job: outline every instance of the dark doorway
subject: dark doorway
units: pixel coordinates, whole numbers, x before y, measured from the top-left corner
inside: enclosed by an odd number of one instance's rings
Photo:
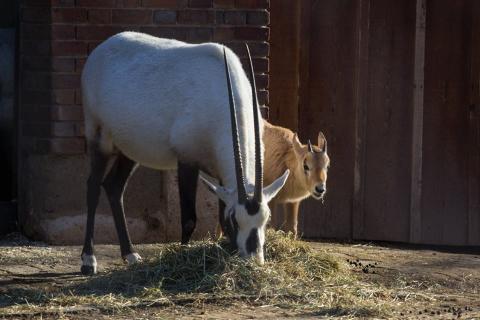
[[[16,114],[15,110],[16,92],[16,44],[18,8],[17,1],[13,0],[4,0],[0,2],[0,235],[10,232],[15,230],[16,226],[16,162]]]

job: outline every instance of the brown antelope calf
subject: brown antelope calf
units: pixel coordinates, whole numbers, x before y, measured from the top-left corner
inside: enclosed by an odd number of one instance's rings
[[[264,180],[266,184],[271,183],[280,174],[289,168],[290,174],[284,186],[269,204],[271,211],[271,225],[275,227],[279,225],[278,214],[275,209],[278,205],[282,205],[284,210],[284,221],[280,225],[284,231],[293,233],[295,237],[297,236],[298,214],[300,202],[310,196],[318,200],[322,199],[326,192],[327,173],[330,162],[327,152],[327,142],[325,136],[319,131],[317,145],[312,145],[309,140],[306,145],[301,144],[298,138],[297,134],[286,128],[273,125],[264,120],[264,125],[263,140],[265,149],[264,158]],[[221,229],[217,225],[217,235],[221,236]]]
[[[264,127],[263,140],[265,148],[264,161],[264,179],[267,184],[278,176],[278,172],[282,172],[287,169],[290,169],[290,174],[283,188],[274,198],[270,204],[272,215],[272,226],[278,225],[278,212],[275,212],[276,205],[283,205],[284,211],[284,215],[283,230],[292,232],[297,237],[298,214],[300,202],[304,199],[310,196],[318,200],[322,199],[326,192],[327,173],[330,162],[327,152],[327,142],[325,136],[319,131],[317,145],[312,145],[309,140],[307,145],[300,144],[297,134],[288,129],[279,126],[275,126],[264,120]]]

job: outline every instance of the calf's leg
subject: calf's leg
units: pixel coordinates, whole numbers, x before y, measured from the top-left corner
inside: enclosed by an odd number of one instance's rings
[[[177,171],[178,175],[178,182],[181,211],[181,216],[182,236],[181,243],[186,244],[188,243],[195,229],[196,223],[196,198],[197,184],[199,172],[198,168],[181,162],[179,162]]]

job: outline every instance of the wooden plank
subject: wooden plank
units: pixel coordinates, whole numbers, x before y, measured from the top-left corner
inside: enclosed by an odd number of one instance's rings
[[[468,176],[468,245],[480,245],[480,1],[469,1],[470,20],[470,33],[471,37],[470,46],[470,87],[469,98],[470,102],[469,113],[469,139]]]
[[[270,122],[289,128],[295,131],[298,131],[298,87],[299,83],[300,27],[301,1],[280,0],[270,2],[270,15],[271,19],[270,24],[270,84],[269,88],[270,96]]]
[[[453,245],[467,245],[468,213],[468,120],[469,116],[468,101],[470,66],[468,45],[470,34],[466,27],[469,14],[466,0],[451,1],[447,0],[427,0],[425,67],[423,158],[422,179],[422,243]]]
[[[365,172],[365,157],[367,113],[367,83],[366,79],[368,75],[369,30],[370,0],[357,1],[358,6],[356,12],[356,23],[357,27],[356,44],[355,83],[354,101],[355,105],[355,140],[354,159],[353,203],[352,218],[351,222],[352,226],[352,238],[357,239],[364,239],[365,235],[365,231],[364,190],[365,182],[361,174]]]
[[[300,231],[307,237],[320,237],[351,238],[351,217],[353,189],[353,159],[352,155],[354,148],[354,81],[353,77],[355,65],[355,17],[357,4],[356,0],[324,0],[307,2],[311,4],[304,7],[302,20],[305,25],[301,34],[306,38],[301,44],[302,51],[301,60],[299,130],[301,141],[305,142],[309,139],[317,141],[318,131],[323,131],[327,138],[331,164],[326,197],[324,203],[311,199],[304,201],[300,209]]]
[[[366,115],[367,120],[364,137],[366,144],[365,162],[363,174],[364,240],[409,241],[410,220],[409,215],[410,209],[412,109],[413,96],[412,85],[414,70],[415,18],[415,0],[398,1],[394,0],[371,0],[368,45],[368,76],[361,81],[367,83],[366,92],[367,96]]]
[[[412,144],[411,181],[410,223],[410,242],[417,243],[421,241],[421,207],[422,175],[423,132],[423,123],[424,83],[425,44],[426,0],[416,0],[415,40],[414,67],[414,91],[413,95]]]

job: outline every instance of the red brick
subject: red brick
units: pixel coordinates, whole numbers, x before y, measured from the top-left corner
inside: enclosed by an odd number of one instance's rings
[[[71,105],[75,103],[75,90],[69,89],[65,90],[53,90],[51,94],[52,98],[52,103],[57,104],[67,105]]]
[[[175,24],[177,19],[177,12],[174,10],[156,10],[154,13],[153,19],[154,23],[159,24]]]
[[[267,73],[269,70],[269,59],[267,58],[253,58],[252,61],[255,73]],[[247,68],[249,64],[248,59],[244,58],[241,59],[242,64],[245,68],[246,69]]]
[[[89,54],[101,43],[103,42],[101,41],[95,41],[93,42],[88,42],[88,54]]]
[[[51,2],[52,7],[73,7],[75,4],[75,0],[50,0]]]
[[[48,152],[55,154],[64,154],[66,155],[81,154],[85,153],[85,139],[76,137],[72,137],[70,138],[54,138],[48,140],[49,146]]]
[[[267,42],[249,42],[249,46],[251,54],[254,57],[265,57],[269,56],[269,43]]]
[[[55,137],[72,137],[77,136],[75,122],[53,122],[51,125],[51,135]]]
[[[220,25],[224,24],[224,13],[226,12],[218,10],[215,13],[215,23],[216,25]]]
[[[189,28],[187,32],[187,41],[192,43],[196,43],[207,42],[211,41],[213,37],[213,29],[211,28],[206,28],[197,27],[193,28]]]
[[[188,6],[192,8],[209,8],[213,7],[213,0],[189,0],[189,2]]]
[[[52,55],[55,56],[83,56],[87,54],[87,44],[86,42],[74,41],[54,41],[52,44]]]
[[[261,27],[237,27],[234,31],[234,38],[237,40],[265,40],[265,41],[269,39],[269,28]]]
[[[80,106],[74,105],[76,106],[66,106],[60,105],[62,106],[53,106],[51,109],[51,118],[52,120],[61,121],[83,121],[83,108]]]
[[[247,24],[252,25],[265,26],[269,24],[270,23],[268,11],[252,11],[247,13]]]
[[[36,8],[23,8],[22,11],[21,16],[21,20],[24,22],[50,22],[51,11],[50,8],[46,7],[40,7]]]
[[[52,74],[51,87],[54,89],[72,89],[79,88],[80,86],[80,76],[77,74],[54,74],[56,73]]]
[[[53,9],[52,10],[52,22],[62,22],[73,23],[86,22],[87,20],[87,10],[82,8],[55,8]]]
[[[235,4],[236,8],[255,9],[263,8],[265,9],[269,8],[269,0],[235,0]]]
[[[74,104],[75,100],[75,90],[55,90],[51,91],[48,90],[44,91],[22,91],[22,103],[29,104],[42,104],[46,105],[53,104]]]
[[[75,90],[75,104],[78,105],[82,105],[82,93],[80,88]]]
[[[116,9],[112,11],[112,24],[124,24],[139,25],[143,25],[152,23],[152,10],[136,9]]]
[[[234,37],[234,30],[233,28],[223,27],[218,27],[214,29],[214,33],[213,37],[214,41],[219,41],[232,40]]]
[[[94,7],[107,8],[111,8],[115,6],[116,2],[116,0],[77,0],[76,6],[79,7]]]
[[[188,0],[142,0],[142,5],[143,7],[156,8],[171,8],[178,9],[187,7]]]
[[[94,24],[110,24],[112,21],[112,13],[110,9],[92,9],[88,10],[88,22]]]
[[[269,87],[269,75],[267,74],[256,74],[255,76],[256,86],[258,90],[265,89]]]
[[[185,11],[180,11],[179,10],[177,19],[179,23],[184,24],[190,24],[194,25],[205,24],[213,23],[214,21],[215,16],[213,11],[193,10],[187,10]]]
[[[72,72],[74,71],[75,61],[73,58],[63,58],[55,57],[51,59],[51,70],[55,72]]]
[[[116,7],[123,8],[137,8],[141,6],[141,0],[116,0]]]
[[[81,73],[85,64],[86,60],[86,58],[76,58],[75,61],[75,72]]]
[[[235,0],[214,0],[214,7],[219,8],[234,8],[235,6]]]
[[[260,105],[268,105],[269,103],[269,92],[265,90],[262,90],[258,91],[258,100]]]
[[[224,23],[230,25],[242,25],[246,24],[246,21],[247,17],[246,12],[240,11],[226,11],[224,14]]]
[[[174,39],[181,40],[185,41],[187,37],[187,31],[189,31],[185,28],[179,27],[142,27],[141,26],[140,31],[154,36],[159,37]]]
[[[51,37],[52,39],[61,40],[71,40],[75,39],[76,32],[75,31],[75,27],[72,25],[53,25],[51,28]]]
[[[125,28],[121,26],[77,26],[77,40],[104,40],[113,35],[125,30]]]

